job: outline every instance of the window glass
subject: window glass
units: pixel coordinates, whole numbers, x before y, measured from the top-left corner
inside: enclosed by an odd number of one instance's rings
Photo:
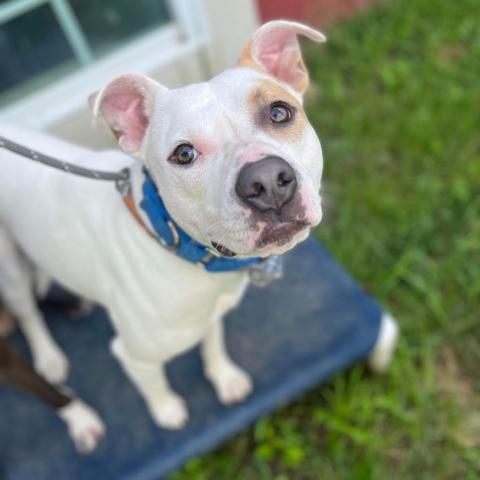
[[[20,16],[0,26],[0,92],[10,89],[43,72],[58,66],[67,61],[75,60],[73,53],[51,9],[47,4]]]
[[[97,51],[107,50],[149,29],[169,20],[169,15],[164,1],[154,0],[70,0],[71,5],[91,47]]]
[[[57,2],[61,8],[54,11],[53,4],[47,1],[42,4],[23,11],[6,20],[2,20],[2,7],[6,7],[7,1],[0,0],[0,106],[10,103],[97,59],[139,35],[168,22],[170,19],[165,0],[66,0]],[[20,0],[8,0],[8,5],[19,4]]]

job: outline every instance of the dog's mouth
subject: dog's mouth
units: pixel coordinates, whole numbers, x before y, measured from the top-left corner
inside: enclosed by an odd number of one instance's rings
[[[301,231],[310,226],[307,222],[299,221],[297,222],[285,223],[279,226],[265,228],[257,242],[257,247],[262,248],[268,245],[273,244],[280,246],[286,245],[288,243]]]
[[[279,247],[286,245],[300,232],[306,229],[311,224],[301,221],[298,222],[286,223],[265,229],[260,237],[256,242],[256,248],[264,248],[270,245],[275,245]],[[236,257],[237,253],[233,251],[221,244],[215,241],[211,241],[211,245],[221,256],[231,258]]]
[[[222,256],[229,257],[235,257],[237,254],[231,250],[220,244],[216,242],[212,241],[211,244]]]

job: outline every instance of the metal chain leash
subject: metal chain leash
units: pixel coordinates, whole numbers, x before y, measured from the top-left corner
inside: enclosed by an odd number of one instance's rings
[[[127,196],[130,192],[131,188],[130,183],[130,173],[128,167],[117,172],[108,172],[91,169],[70,163],[41,153],[19,144],[0,136],[0,147],[19,155],[30,159],[37,162],[57,169],[65,172],[84,177],[97,180],[110,181],[114,182],[118,191],[120,192],[122,196]]]

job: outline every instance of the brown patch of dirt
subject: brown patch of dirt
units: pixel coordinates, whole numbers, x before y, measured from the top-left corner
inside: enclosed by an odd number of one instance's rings
[[[467,448],[472,448],[480,446],[480,402],[475,393],[473,386],[473,380],[466,376],[462,370],[456,352],[450,347],[444,347],[441,352],[437,366],[437,385],[441,394],[453,400],[464,412],[464,416],[454,433],[456,440],[463,446]]]
[[[439,59],[448,63],[455,63],[461,59],[467,52],[466,46],[459,44],[451,44],[449,45],[445,45],[440,48],[437,53]]]

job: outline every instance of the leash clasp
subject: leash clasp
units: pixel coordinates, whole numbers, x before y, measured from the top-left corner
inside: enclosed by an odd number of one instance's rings
[[[124,168],[119,172],[120,176],[115,180],[115,186],[117,190],[120,194],[124,198],[132,194],[132,188],[130,178],[130,172],[129,168]]]

